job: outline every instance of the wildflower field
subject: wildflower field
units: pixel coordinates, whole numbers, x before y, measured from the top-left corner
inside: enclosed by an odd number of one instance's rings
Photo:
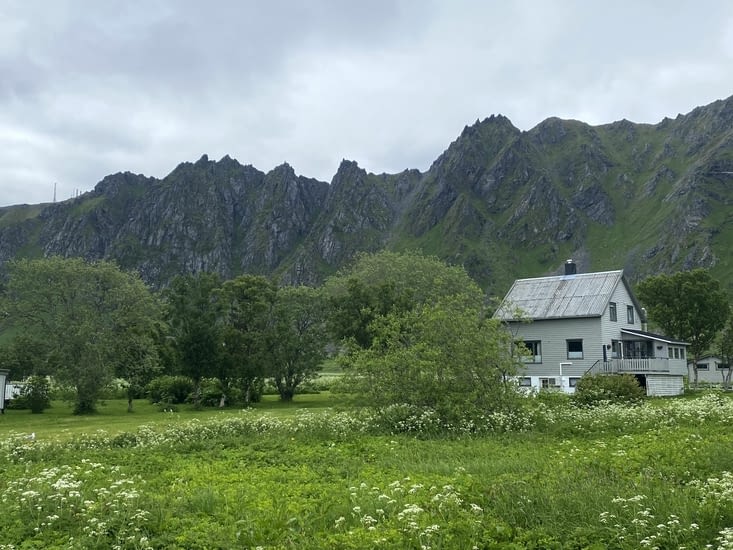
[[[54,433],[52,417],[13,410],[0,417],[0,549],[41,548],[332,549],[544,549],[733,548],[733,401],[726,395],[709,393],[690,399],[650,401],[638,406],[607,405],[581,409],[564,400],[531,400],[515,414],[492,415],[447,427],[431,411],[402,407],[373,410],[316,407],[299,409],[164,413],[143,409],[101,430],[96,417]]]

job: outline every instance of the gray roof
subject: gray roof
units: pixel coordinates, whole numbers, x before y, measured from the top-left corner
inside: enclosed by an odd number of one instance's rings
[[[503,320],[516,320],[521,317],[535,320],[602,316],[619,282],[624,284],[637,307],[637,311],[641,311],[621,270],[604,272],[521,279],[516,280],[494,316]],[[520,315],[516,314],[519,309]]]

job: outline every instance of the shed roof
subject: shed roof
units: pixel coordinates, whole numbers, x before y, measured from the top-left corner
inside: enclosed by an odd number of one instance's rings
[[[516,280],[496,312],[495,317],[505,320],[518,320],[523,317],[535,320],[590,317],[602,316],[619,282],[624,284],[639,313],[643,314],[621,270],[601,272],[521,279]]]
[[[689,342],[673,339],[669,337],[655,333],[644,331],[626,328],[622,328],[621,331],[622,334],[628,334],[634,336],[638,336],[642,337],[646,339],[651,339],[674,345],[679,345],[690,346]]]

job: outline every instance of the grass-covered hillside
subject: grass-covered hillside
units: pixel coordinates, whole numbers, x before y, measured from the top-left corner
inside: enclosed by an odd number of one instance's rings
[[[520,131],[504,116],[491,116],[466,127],[424,173],[411,168],[396,174],[373,174],[344,159],[330,184],[300,175],[286,163],[266,173],[226,156],[216,162],[205,155],[195,163],[183,162],[162,180],[123,172],[100,180],[93,191],[63,203],[0,208],[0,265],[11,258],[55,255],[113,259],[125,269],[137,269],[152,286],[165,287],[176,274],[210,271],[229,279],[243,273],[270,275],[284,284],[318,284],[361,252],[418,250],[463,267],[492,294],[501,295],[514,279],[557,272],[568,257],[575,258],[583,271],[624,268],[632,282],[656,273],[706,266],[729,287],[733,279],[733,220],[731,216],[733,169],[733,97],[654,124],[637,124],[625,120],[594,127],[579,121],[549,118],[528,131]]]

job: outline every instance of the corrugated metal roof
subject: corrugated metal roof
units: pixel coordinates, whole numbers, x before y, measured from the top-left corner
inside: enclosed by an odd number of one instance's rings
[[[602,315],[615,289],[623,277],[623,270],[525,279],[516,280],[494,316],[504,320],[517,319],[516,311],[521,310],[521,316],[534,320],[551,319],[574,317],[592,317]]]

